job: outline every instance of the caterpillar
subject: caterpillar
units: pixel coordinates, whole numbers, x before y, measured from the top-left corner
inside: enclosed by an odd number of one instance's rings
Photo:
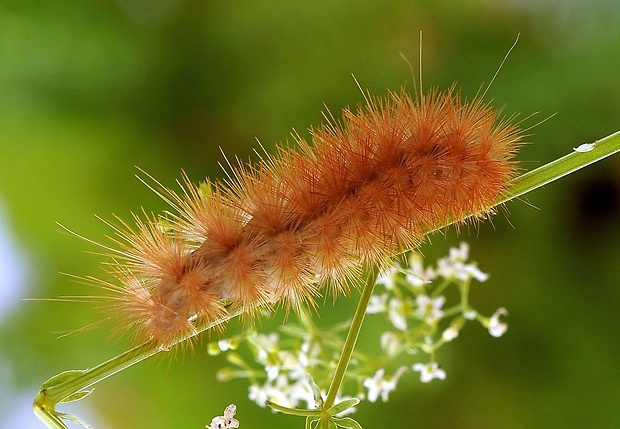
[[[215,322],[233,309],[250,318],[262,307],[280,304],[294,311],[313,304],[326,289],[335,296],[348,291],[360,278],[366,265],[386,266],[399,252],[419,246],[427,233],[451,222],[458,224],[485,216],[520,168],[515,156],[524,139],[520,130],[479,97],[467,101],[452,87],[444,92],[434,89],[412,96],[405,91],[389,92],[385,98],[366,96],[366,104],[356,110],[344,109],[340,121],[328,116],[327,124],[311,129],[311,142],[294,133],[296,149],[280,146],[275,155],[265,155],[257,164],[233,166],[226,179],[193,186],[185,175],[179,193],[163,187],[158,191],[170,204],[175,212],[143,220],[137,216],[134,228],[125,222],[115,227],[117,244],[109,270],[116,280],[105,287],[114,293],[110,306],[123,327],[142,340],[152,340],[163,346],[193,332],[199,323]]]

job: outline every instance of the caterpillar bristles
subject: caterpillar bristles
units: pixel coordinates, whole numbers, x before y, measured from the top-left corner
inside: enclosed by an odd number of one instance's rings
[[[148,185],[171,205],[173,212],[143,220],[136,216],[134,229],[123,223],[115,229],[118,236],[110,269],[119,285],[105,287],[116,295],[111,304],[116,318],[140,340],[153,340],[164,347],[180,337],[193,334],[197,323],[218,321],[231,310],[240,310],[250,321],[260,308],[281,305],[293,312],[315,304],[315,298],[326,290],[335,296],[348,292],[349,286],[360,282],[364,266],[386,266],[397,254],[420,245],[426,234],[452,222],[474,222],[490,213],[494,202],[516,175],[518,165],[514,158],[522,139],[517,127],[506,120],[499,120],[495,110],[479,98],[465,102],[453,87],[443,93],[435,89],[412,98],[405,92],[392,92],[384,99],[365,96],[367,104],[354,112],[345,108],[340,122],[326,113],[327,124],[311,130],[312,143],[293,133],[297,150],[279,146],[275,156],[265,155],[256,165],[232,167],[227,180],[194,186],[184,174],[179,194],[167,189],[151,178],[156,186]]]

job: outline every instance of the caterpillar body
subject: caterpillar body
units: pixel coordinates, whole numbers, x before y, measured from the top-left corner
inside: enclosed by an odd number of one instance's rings
[[[163,346],[193,331],[198,323],[217,321],[233,308],[251,317],[259,307],[280,303],[293,310],[309,305],[327,288],[336,294],[358,281],[366,265],[386,266],[397,253],[419,246],[426,233],[449,223],[484,216],[518,172],[518,164],[514,157],[523,140],[519,129],[508,120],[498,119],[498,112],[480,98],[465,102],[453,88],[443,92],[435,90],[412,97],[405,92],[391,92],[385,99],[366,97],[367,104],[356,111],[345,109],[340,123],[333,120],[312,131],[311,143],[295,135],[297,150],[281,147],[276,155],[268,156],[255,165],[235,167],[227,180],[196,187],[186,180],[181,193],[163,192],[176,211],[165,227],[158,216],[146,221],[136,217],[136,228],[125,224],[115,230],[120,236],[111,271],[118,281],[107,287],[114,292],[112,307],[124,326],[141,339],[151,339]]]

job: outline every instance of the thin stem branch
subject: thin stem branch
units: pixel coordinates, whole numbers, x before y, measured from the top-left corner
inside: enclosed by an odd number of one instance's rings
[[[55,409],[56,405],[76,393],[84,391],[95,384],[137,363],[187,340],[217,325],[225,322],[239,315],[242,311],[238,310],[230,313],[220,320],[206,324],[197,328],[195,332],[179,338],[167,347],[161,347],[150,340],[92,368],[77,372],[75,376],[61,381],[57,384],[53,384],[42,388],[33,402],[34,413],[52,429],[67,429]]]
[[[378,266],[373,266],[369,271],[364,288],[363,289],[354,315],[345,342],[336,370],[328,390],[324,406],[325,410],[331,408],[334,404],[336,397],[344,379],[347,368],[357,341],[365,316],[368,304],[373,292],[379,274],[379,270]]]

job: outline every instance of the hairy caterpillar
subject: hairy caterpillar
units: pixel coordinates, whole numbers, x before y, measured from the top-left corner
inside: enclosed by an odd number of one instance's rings
[[[297,151],[281,147],[276,156],[267,156],[256,165],[235,167],[227,180],[198,187],[185,180],[181,195],[167,189],[159,192],[176,210],[165,225],[158,216],[145,222],[137,217],[135,229],[125,223],[115,228],[121,249],[112,249],[114,261],[109,269],[119,282],[104,286],[113,292],[112,306],[124,329],[131,329],[139,339],[152,339],[163,347],[182,335],[190,334],[198,322],[215,322],[233,308],[251,316],[259,306],[282,303],[287,309],[310,305],[326,284],[335,293],[345,290],[360,277],[364,266],[371,264],[386,265],[395,254],[419,245],[426,233],[451,221],[462,222],[469,217],[482,217],[516,174],[518,165],[514,158],[522,139],[517,127],[506,120],[498,120],[497,112],[478,97],[466,102],[452,88],[444,92],[433,90],[413,98],[405,92],[391,93],[384,99],[366,97],[367,104],[355,112],[345,109],[340,124],[334,120],[312,131],[311,145],[296,134]]]

